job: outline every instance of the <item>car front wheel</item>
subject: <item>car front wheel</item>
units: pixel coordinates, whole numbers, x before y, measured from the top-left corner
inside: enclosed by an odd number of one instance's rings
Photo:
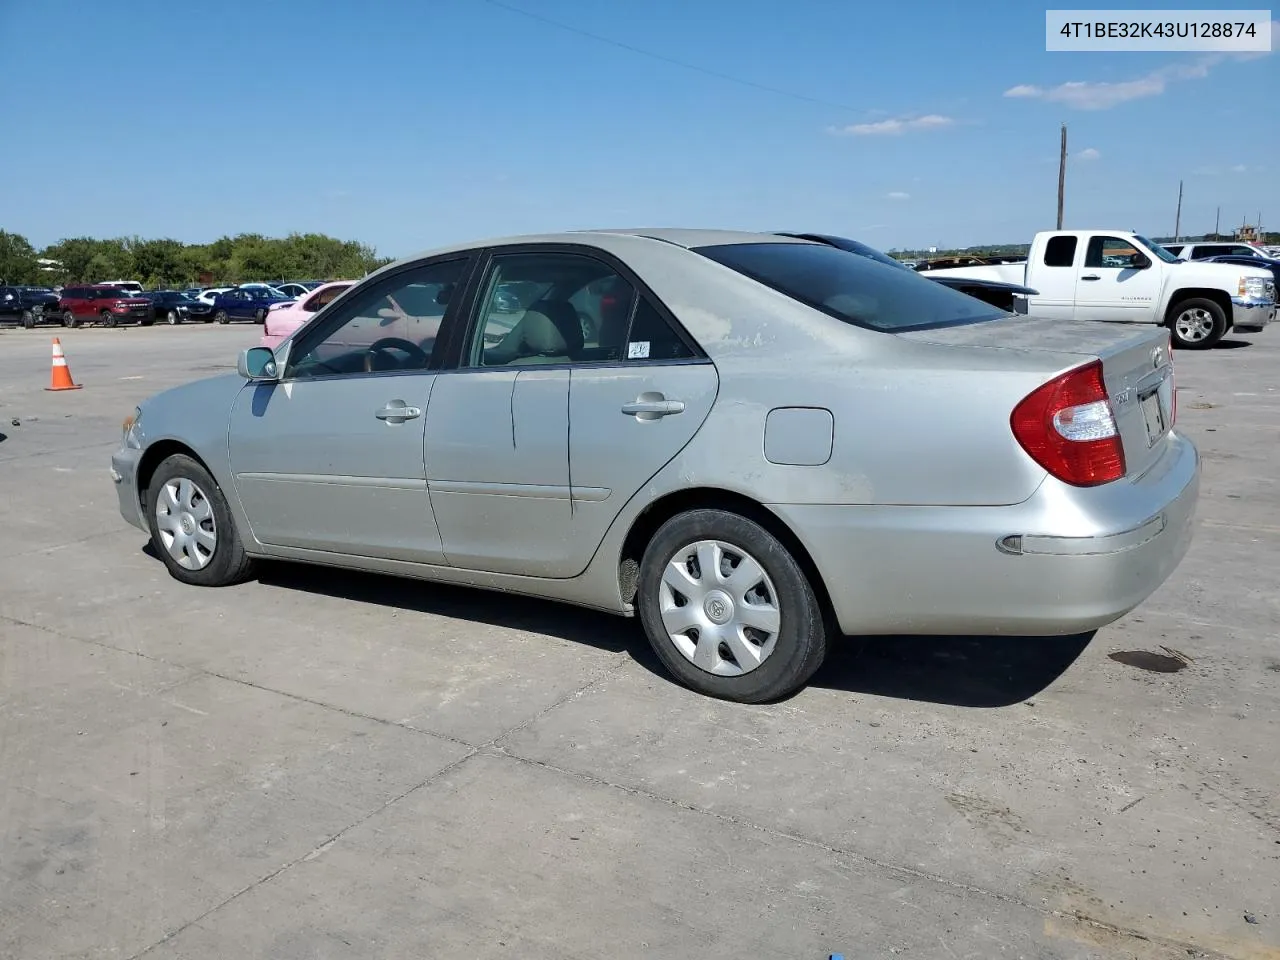
[[[179,318],[177,312],[173,310],[169,310],[166,315],[166,320],[169,325],[177,325],[179,322]]]
[[[246,554],[224,495],[211,475],[198,461],[184,454],[173,454],[160,464],[152,477],[145,498],[152,545],[173,577],[184,583],[211,587],[224,586],[243,581],[251,573],[253,562]]]
[[[215,321],[220,324],[229,324],[229,314],[224,310],[216,310],[214,317]]]
[[[704,694],[737,702],[757,703],[775,700],[800,689],[823,663],[831,635],[813,586],[786,546],[761,525],[738,514],[716,509],[698,509],[679,514],[662,525],[649,543],[641,561],[637,600],[640,618],[652,648],[671,673],[684,684]]]
[[[22,326],[27,329],[31,329],[35,327],[35,318],[34,313],[28,309],[22,311],[21,318]]]

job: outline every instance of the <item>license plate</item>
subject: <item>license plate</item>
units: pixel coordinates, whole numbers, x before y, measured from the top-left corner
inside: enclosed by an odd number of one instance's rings
[[[1162,390],[1156,389],[1139,399],[1146,424],[1149,446],[1154,445],[1166,432],[1168,428],[1168,413],[1161,399]]]

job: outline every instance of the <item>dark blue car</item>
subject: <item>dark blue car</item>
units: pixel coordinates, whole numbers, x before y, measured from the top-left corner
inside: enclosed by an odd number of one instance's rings
[[[263,324],[271,304],[289,301],[293,298],[274,294],[269,287],[252,285],[235,287],[213,297],[213,307],[214,321],[225,324],[235,320],[251,320],[259,324]]]
[[[1259,256],[1231,255],[1222,255],[1210,258],[1207,262],[1223,263],[1269,269],[1273,275],[1278,291],[1280,291],[1280,259],[1272,259]]]

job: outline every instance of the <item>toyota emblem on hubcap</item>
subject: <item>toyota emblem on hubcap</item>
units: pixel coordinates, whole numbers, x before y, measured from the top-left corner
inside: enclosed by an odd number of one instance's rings
[[[704,606],[704,610],[708,618],[714,623],[723,624],[731,618],[733,611],[732,601],[723,593],[717,592],[707,597]]]

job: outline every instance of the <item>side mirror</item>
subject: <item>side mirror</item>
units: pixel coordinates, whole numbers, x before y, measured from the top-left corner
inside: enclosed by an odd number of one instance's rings
[[[258,346],[245,349],[240,353],[237,364],[237,371],[240,376],[248,380],[271,381],[278,379],[278,367],[273,350],[267,347]]]
[[[1147,269],[1151,267],[1152,261],[1145,255],[1140,253],[1132,256],[1130,266],[1134,269]]]

